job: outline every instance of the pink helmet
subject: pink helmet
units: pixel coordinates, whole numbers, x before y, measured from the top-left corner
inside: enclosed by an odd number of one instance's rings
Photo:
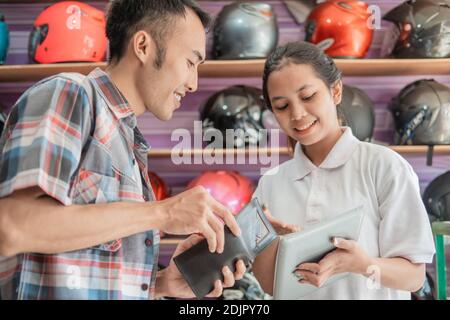
[[[235,171],[206,171],[188,184],[188,189],[198,186],[203,186],[211,195],[215,199],[226,206],[235,214],[236,214],[251,200],[253,192],[253,186],[251,180]]]

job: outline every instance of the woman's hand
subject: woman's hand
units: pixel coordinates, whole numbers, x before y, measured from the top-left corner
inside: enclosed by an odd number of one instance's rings
[[[359,245],[356,241],[339,238],[334,238],[333,243],[337,249],[329,253],[318,263],[302,263],[293,271],[299,278],[299,283],[308,283],[320,288],[331,276],[342,273],[348,272],[360,274],[366,274],[369,266],[373,264],[371,259]]]
[[[299,231],[301,229],[299,226],[291,224],[287,224],[278,219],[274,218],[268,209],[265,205],[262,205],[263,212],[264,212],[266,216],[278,235],[282,235],[291,233]]]

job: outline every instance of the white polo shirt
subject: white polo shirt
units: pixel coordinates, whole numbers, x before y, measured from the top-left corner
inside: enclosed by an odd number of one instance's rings
[[[299,143],[296,146],[294,158],[267,172],[261,179],[253,196],[258,198],[260,202],[266,204],[273,216],[287,223],[305,226],[347,211],[363,204],[365,215],[358,242],[370,256],[387,258],[392,257],[403,257],[414,263],[431,263],[435,250],[431,227],[421,198],[417,176],[408,162],[395,152],[386,147],[360,141],[354,137],[349,127],[344,127],[344,132],[321,165],[317,167],[304,154]],[[324,287],[305,297],[305,299],[410,299],[410,293],[383,287],[374,289],[366,277],[356,274],[351,274],[346,278]]]

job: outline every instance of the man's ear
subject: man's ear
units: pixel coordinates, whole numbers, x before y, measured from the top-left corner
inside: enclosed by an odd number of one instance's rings
[[[138,30],[132,38],[132,50],[138,60],[144,65],[149,59],[153,59],[153,57],[155,50],[155,45],[153,40],[149,33],[143,30]]]
[[[343,80],[337,80],[332,86],[331,90],[334,103],[336,106],[340,104],[342,99],[343,86],[342,81]]]

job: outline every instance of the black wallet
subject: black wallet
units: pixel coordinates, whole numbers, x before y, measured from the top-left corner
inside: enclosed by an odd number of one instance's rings
[[[222,254],[209,252],[207,241],[203,240],[178,256],[174,257],[174,261],[179,270],[198,299],[204,298],[210,292],[214,289],[214,282],[218,279],[223,280],[222,269],[224,266],[228,266],[232,272],[235,272],[235,263],[241,258],[249,269],[256,256],[270,244],[276,237],[276,233],[269,221],[267,219],[257,199],[255,198],[243,208],[235,218],[241,230],[241,236],[237,237],[225,226],[225,239],[224,250]]]

